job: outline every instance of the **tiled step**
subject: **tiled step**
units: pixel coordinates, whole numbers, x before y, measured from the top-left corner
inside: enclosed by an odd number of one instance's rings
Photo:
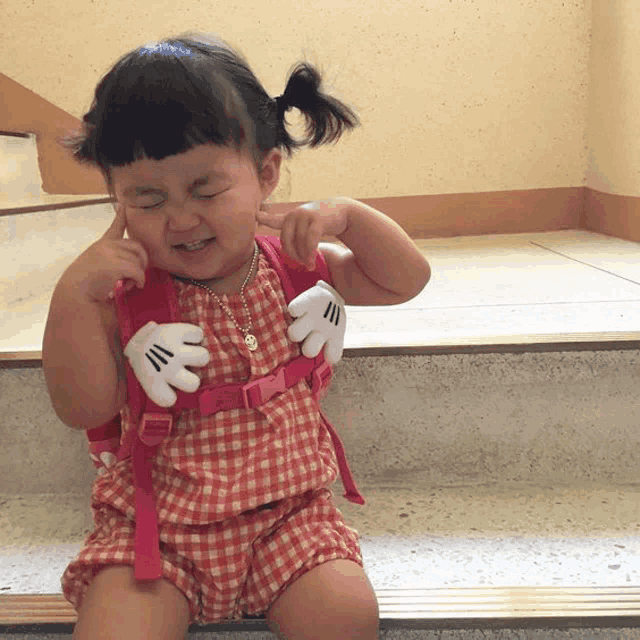
[[[429,629],[437,625],[490,628],[527,623],[530,627],[622,624],[622,619],[640,615],[640,547],[637,535],[638,488],[612,488],[603,486],[561,487],[452,487],[446,490],[422,486],[417,482],[405,489],[362,486],[369,503],[363,509],[337,500],[349,523],[360,531],[365,567],[379,599],[382,627],[389,632],[405,628]],[[78,550],[90,525],[87,495],[5,496],[1,498],[0,527],[3,569],[0,580],[0,624],[73,623],[74,612],[59,596],[59,576]],[[266,627],[257,620],[208,627],[210,631],[238,634]]]
[[[12,217],[3,219],[7,216],[65,208],[66,209],[91,203],[109,201],[108,197],[100,194],[90,195],[50,194],[43,191],[38,159],[38,153],[35,133],[13,133],[0,131],[0,244],[15,239],[16,220]]]
[[[42,184],[39,169],[35,134],[11,134],[0,132],[0,204],[39,195],[42,190]]]

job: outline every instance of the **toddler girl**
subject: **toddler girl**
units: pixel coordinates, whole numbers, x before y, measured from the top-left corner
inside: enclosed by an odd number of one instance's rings
[[[145,558],[136,543],[137,470],[130,457],[101,456],[104,467],[94,483],[91,500],[95,529],[62,577],[63,593],[79,612],[73,638],[184,638],[190,622],[208,623],[262,613],[280,638],[377,638],[378,615],[375,595],[364,572],[356,532],[347,526],[333,503],[330,486],[339,474],[333,436],[321,414],[317,392],[303,376],[261,403],[232,405],[210,412],[176,402],[175,386],[189,399],[199,387],[228,388],[261,379],[302,355],[314,358],[323,346],[330,363],[341,354],[340,337],[314,332],[319,321],[301,317],[295,330],[280,273],[255,236],[257,223],[279,230],[284,257],[327,276],[297,305],[305,310],[318,296],[337,312],[335,324],[344,327],[343,305],[383,305],[400,303],[417,295],[429,279],[429,265],[404,230],[380,212],[347,197],[310,203],[279,216],[263,205],[278,183],[282,155],[302,145],[314,146],[336,140],[358,121],[347,105],[321,92],[318,71],[304,63],[294,69],[281,96],[271,99],[242,58],[226,44],[212,37],[184,36],[144,46],[123,57],[101,81],[74,152],[78,159],[99,166],[114,198],[116,214],[111,227],[66,270],[54,291],[43,343],[43,369],[56,414],[70,427],[89,431],[120,416],[123,440],[138,430],[127,379],[133,370],[146,393],[160,407],[173,407],[173,422],[169,435],[154,449],[147,473],[153,488],[158,538],[148,553],[157,555],[158,574],[137,573]],[[152,270],[173,282],[181,324],[148,322],[130,340],[122,341],[116,301],[148,286]],[[306,116],[306,138],[295,141],[286,130],[285,112],[295,107]],[[176,356],[162,339],[182,340],[177,352],[184,360],[172,379],[160,380],[163,358]],[[338,237],[347,248],[318,242],[325,235]]]

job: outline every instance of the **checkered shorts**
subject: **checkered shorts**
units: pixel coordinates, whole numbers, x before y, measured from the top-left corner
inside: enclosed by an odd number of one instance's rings
[[[284,499],[207,526],[182,526],[163,524],[160,528],[160,551],[163,564],[163,577],[183,592],[189,602],[192,622],[203,624],[265,613],[285,589],[299,577],[316,566],[335,559],[348,559],[362,565],[357,532],[346,525],[342,516],[333,503],[329,489],[309,490],[302,495]],[[85,548],[67,568],[62,578],[63,593],[77,610],[80,606],[86,589],[94,576],[104,567],[121,564],[134,566],[134,524],[113,508],[106,506],[94,514],[95,530],[88,538]]]

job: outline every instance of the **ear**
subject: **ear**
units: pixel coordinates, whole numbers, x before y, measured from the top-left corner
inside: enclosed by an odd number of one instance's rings
[[[282,154],[278,149],[273,148],[265,155],[259,176],[259,180],[261,185],[263,201],[268,198],[278,185],[280,173],[280,168],[282,160]]]

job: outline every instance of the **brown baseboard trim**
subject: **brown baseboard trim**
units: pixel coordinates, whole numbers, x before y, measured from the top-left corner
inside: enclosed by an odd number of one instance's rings
[[[412,238],[421,238],[555,231],[569,229],[584,229],[634,241],[640,241],[640,198],[607,194],[583,187],[559,188],[490,192],[363,198],[363,202],[383,212],[401,225]],[[52,194],[51,200],[59,198],[59,202],[41,202],[0,205],[0,216],[68,208],[110,201],[110,197],[98,195],[79,200],[70,195],[66,202],[64,196]],[[284,214],[305,202],[271,203],[271,211]],[[274,234],[273,230],[259,226],[259,233]]]
[[[358,198],[363,202],[383,212],[397,222],[413,238],[443,237],[553,231],[580,227],[584,209],[584,187],[568,187],[497,192],[404,196],[372,198]],[[271,211],[282,213],[291,210],[304,202],[270,204]]]
[[[46,193],[42,199],[34,198],[34,204],[26,204],[14,205],[0,204],[0,217],[4,216],[26,214],[31,213],[74,208],[98,204],[104,204],[110,202],[111,198],[107,196],[84,197],[80,199],[71,195],[66,200],[64,197],[58,202],[48,202]]]
[[[31,134],[27,133],[18,132],[12,131],[8,131],[0,130],[0,136],[15,137],[21,138],[25,138],[25,139],[29,138]]]
[[[585,211],[583,225],[585,229],[611,236],[640,243],[640,197],[618,195],[605,193],[590,188],[585,190]]]

